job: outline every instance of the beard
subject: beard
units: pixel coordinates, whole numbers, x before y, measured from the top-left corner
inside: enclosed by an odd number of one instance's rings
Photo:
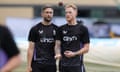
[[[73,20],[71,19],[65,19],[69,22],[71,22]]]
[[[44,18],[44,21],[49,22],[51,22],[52,18]]]

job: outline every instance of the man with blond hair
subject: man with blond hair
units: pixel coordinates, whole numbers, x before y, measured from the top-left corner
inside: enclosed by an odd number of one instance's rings
[[[67,22],[68,23],[62,26],[58,29],[56,38],[55,53],[56,53],[55,57],[56,59],[60,59],[60,72],[85,72],[85,70],[83,60],[83,54],[87,53],[89,50],[89,36],[88,29],[84,26],[83,25],[78,23],[76,19],[77,13],[77,6],[73,4],[68,4],[70,5],[66,5],[65,8],[65,15]]]

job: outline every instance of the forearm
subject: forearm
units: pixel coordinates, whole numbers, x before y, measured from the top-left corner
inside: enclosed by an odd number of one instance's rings
[[[30,67],[31,65],[33,55],[34,49],[34,42],[31,42],[30,40],[28,49],[27,54],[27,66]]]
[[[89,44],[86,44],[82,47],[84,48],[82,48],[78,51],[75,52],[75,55],[81,55],[87,53],[89,50]]]
[[[60,54],[60,41],[57,40],[55,46],[55,54]]]
[[[1,72],[10,72],[15,68],[19,66],[21,62],[21,58],[20,55],[18,55],[13,57],[12,57],[7,63],[1,70]]]
[[[60,59],[61,57],[61,52],[60,48],[61,42],[58,40],[56,40],[55,45],[55,59]]]
[[[55,46],[55,54],[60,54],[60,47]]]
[[[35,50],[31,49],[28,49],[27,60],[27,65],[30,66],[31,66],[32,59],[33,55],[33,51]]]

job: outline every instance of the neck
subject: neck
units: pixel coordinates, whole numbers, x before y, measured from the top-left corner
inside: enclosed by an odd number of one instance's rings
[[[70,21],[68,21],[68,25],[76,25],[77,23],[76,19]]]
[[[45,25],[50,25],[52,23],[50,22],[43,21],[42,24]]]

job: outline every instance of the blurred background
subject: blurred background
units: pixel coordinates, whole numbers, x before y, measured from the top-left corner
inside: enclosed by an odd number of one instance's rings
[[[120,0],[0,0],[0,23],[4,24],[9,27],[13,34],[16,42],[18,46],[21,51],[21,55],[23,62],[21,66],[13,72],[25,72],[26,68],[26,57],[28,45],[28,43],[27,39],[30,28],[42,20],[41,16],[40,15],[42,6],[46,5],[48,4],[53,6],[54,10],[54,16],[53,21],[56,25],[60,26],[66,23],[64,16],[65,15],[64,10],[64,5],[68,4],[69,3],[73,3],[77,5],[78,7],[78,13],[77,20],[83,22],[81,23],[88,27],[89,33],[91,40],[90,46],[90,50],[88,54],[85,54],[85,59],[84,59],[86,67],[86,72],[120,72],[120,28]]]

